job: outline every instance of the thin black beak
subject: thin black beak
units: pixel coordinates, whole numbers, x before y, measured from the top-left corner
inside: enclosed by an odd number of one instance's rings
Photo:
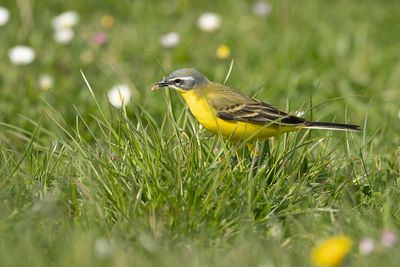
[[[168,81],[162,80],[164,81],[161,81],[152,85],[151,88],[152,91],[154,91],[164,87],[168,87],[170,84],[170,82]]]

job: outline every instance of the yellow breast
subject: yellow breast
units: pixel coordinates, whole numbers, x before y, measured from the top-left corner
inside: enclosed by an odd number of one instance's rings
[[[189,91],[179,91],[189,108],[194,117],[208,130],[215,134],[220,134],[224,137],[233,140],[265,139],[269,137],[278,135],[284,132],[292,131],[294,127],[281,127],[274,125],[267,126],[237,121],[226,121],[221,119],[216,116],[216,112],[210,106],[207,100],[212,97],[212,93],[204,94],[203,92],[199,92],[195,90],[191,90]]]

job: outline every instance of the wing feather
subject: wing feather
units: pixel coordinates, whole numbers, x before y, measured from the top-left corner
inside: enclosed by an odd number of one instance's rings
[[[218,90],[209,91],[210,97],[207,97],[210,106],[216,111],[216,115],[223,120],[232,121],[238,121],[259,124],[275,124],[293,126],[301,125],[306,123],[305,119],[295,116],[279,110],[268,104],[244,95],[239,92],[220,84],[214,83],[214,86],[218,86]]]

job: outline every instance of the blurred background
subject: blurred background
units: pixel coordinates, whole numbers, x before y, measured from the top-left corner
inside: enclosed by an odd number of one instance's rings
[[[82,70],[102,105],[108,105],[107,97],[116,108],[121,106],[118,99],[119,93],[115,94],[115,86],[122,86],[127,94],[125,102],[128,115],[135,111],[135,107],[143,107],[156,118],[161,118],[165,110],[162,94],[149,92],[149,85],[161,79],[165,74],[182,67],[195,67],[212,81],[223,82],[233,59],[233,70],[226,84],[288,111],[305,111],[305,117],[310,118],[310,106],[322,105],[313,110],[313,119],[345,121],[362,125],[366,120],[368,135],[383,127],[389,137],[399,131],[400,64],[399,59],[400,2],[396,1],[315,1],[191,1],[187,0],[165,1],[84,1],[8,0],[1,3],[0,22],[0,121],[23,127],[30,127],[27,118],[36,121],[52,107],[61,112],[68,122],[73,123],[76,115],[74,105],[86,118],[96,108],[81,74]],[[173,94],[174,107],[181,109],[182,101]],[[397,135],[391,140],[398,141]]]
[[[395,248],[399,228],[400,104],[400,0],[372,0],[250,0],[246,1],[132,0],[105,1],[91,0],[1,0],[0,5],[0,266],[309,266],[312,247],[325,237],[340,235],[332,245],[342,245],[342,257],[329,252],[339,263],[326,266],[339,266],[354,242],[350,259],[355,266],[398,266],[400,255]],[[174,70],[193,66],[214,82],[224,82],[231,65],[232,70],[226,84],[282,109],[316,120],[346,122],[363,125],[364,132],[351,134],[317,131],[286,135],[273,141],[265,161],[255,173],[250,155],[235,165],[217,138],[209,138],[210,134],[200,130],[187,112],[182,100],[175,92],[150,92],[150,86]]]

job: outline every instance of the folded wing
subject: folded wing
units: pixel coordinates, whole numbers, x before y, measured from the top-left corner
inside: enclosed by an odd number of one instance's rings
[[[229,121],[236,121],[247,122],[257,124],[268,124],[272,123],[290,126],[296,126],[305,124],[306,121],[302,118],[291,115],[279,110],[272,107],[265,103],[261,102],[254,102],[252,103],[245,103],[227,107],[221,110],[217,111],[217,116],[222,119]]]
[[[266,103],[262,102],[250,97],[248,97],[230,88],[219,84],[219,90],[212,92],[208,92],[213,96],[207,97],[212,108],[216,111],[216,115],[220,118],[227,121],[237,121],[258,124],[276,124],[290,126],[298,126],[306,124],[306,120],[302,118],[294,116],[279,110]]]

